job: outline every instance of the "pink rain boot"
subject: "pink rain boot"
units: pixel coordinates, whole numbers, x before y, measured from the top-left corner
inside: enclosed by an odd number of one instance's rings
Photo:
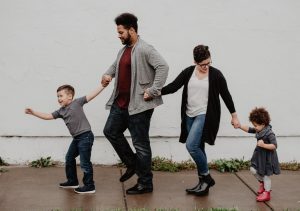
[[[265,191],[264,186],[264,182],[259,182],[259,188],[257,192],[259,194],[261,194]]]
[[[269,201],[271,198],[270,191],[264,191],[264,192],[257,196],[256,199],[258,202],[262,202]]]

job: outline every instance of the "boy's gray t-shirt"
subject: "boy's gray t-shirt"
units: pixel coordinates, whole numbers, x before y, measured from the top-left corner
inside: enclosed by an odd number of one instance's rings
[[[91,131],[91,127],[86,117],[83,109],[83,105],[88,102],[87,101],[86,96],[85,96],[73,100],[69,105],[65,107],[61,107],[60,109],[53,112],[52,114],[54,119],[61,118],[63,119],[65,123],[69,130],[70,134],[74,137],[88,131]]]

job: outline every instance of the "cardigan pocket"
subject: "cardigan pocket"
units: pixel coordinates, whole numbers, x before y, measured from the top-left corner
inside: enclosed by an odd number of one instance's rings
[[[141,82],[140,80],[139,85],[139,86],[141,90],[139,92],[140,94],[144,94],[144,90],[148,89],[147,88],[151,87],[151,83],[149,82]]]

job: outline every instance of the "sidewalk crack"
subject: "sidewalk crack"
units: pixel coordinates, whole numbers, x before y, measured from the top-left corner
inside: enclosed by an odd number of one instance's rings
[[[257,195],[255,190],[254,190],[239,176],[235,171],[234,174],[244,185],[248,187],[249,191],[250,189],[252,193],[253,192],[255,196]],[[275,211],[275,209],[267,202],[263,202],[266,206],[270,208],[271,211]]]
[[[125,189],[124,182],[120,183],[122,184],[122,190],[124,203],[125,209],[125,211],[128,211],[128,206],[127,202],[126,193]],[[122,176],[122,169],[120,169],[120,176]]]

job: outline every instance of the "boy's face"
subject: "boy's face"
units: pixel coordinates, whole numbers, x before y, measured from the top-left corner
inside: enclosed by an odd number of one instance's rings
[[[264,124],[257,124],[256,122],[252,122],[253,125],[256,131],[256,132],[260,132],[265,126]]]
[[[62,90],[58,92],[57,93],[58,103],[63,107],[64,107],[70,104],[71,103],[73,98],[72,94],[68,93],[66,90]]]

